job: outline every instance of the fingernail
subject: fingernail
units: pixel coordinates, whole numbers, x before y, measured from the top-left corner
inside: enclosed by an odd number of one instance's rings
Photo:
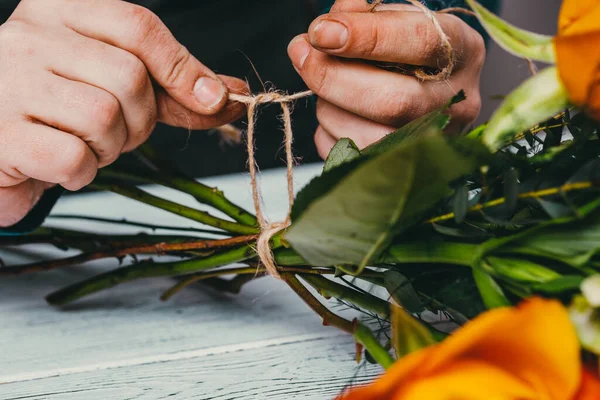
[[[214,109],[220,104],[225,94],[225,90],[222,84],[214,79],[207,77],[202,77],[194,84],[194,95],[197,100],[208,109]]]
[[[304,37],[297,37],[289,44],[288,49],[288,53],[293,64],[297,69],[301,69],[303,66],[311,50],[311,47]]]
[[[336,21],[328,20],[323,20],[317,24],[315,28],[311,30],[311,41],[318,47],[326,49],[338,49],[344,46],[348,40],[349,33],[346,26]]]

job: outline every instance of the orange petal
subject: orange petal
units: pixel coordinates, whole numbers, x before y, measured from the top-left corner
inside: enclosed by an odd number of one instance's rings
[[[557,58],[557,64],[560,77],[566,88],[572,103],[578,106],[595,110],[597,104],[600,104],[600,98],[596,97],[600,95],[595,89],[595,84],[600,64],[600,27],[597,32],[583,35],[569,36],[560,37],[555,38],[555,46]]]
[[[520,382],[534,393],[540,394],[540,399],[571,399],[577,391],[580,383],[581,371],[578,339],[565,309],[559,302],[533,298],[516,308],[497,309],[486,313],[467,324],[453,335],[440,344],[412,354],[399,361],[381,378],[372,385],[353,390],[345,396],[343,400],[391,400],[404,399],[402,389],[416,387],[423,381],[442,379],[450,373],[457,380],[459,371],[461,382],[472,380],[469,374],[479,375],[475,368],[455,369],[460,365],[484,364],[495,369],[498,382],[504,382],[511,377]],[[494,393],[509,393],[501,385],[485,387],[486,398],[490,399]],[[521,385],[506,386],[515,391],[521,390]],[[464,385],[465,394],[473,393],[468,385]],[[418,396],[410,398],[430,399]],[[419,386],[417,390],[426,390]],[[477,385],[480,391],[482,386]]]
[[[564,31],[572,27],[576,22],[597,11],[600,7],[597,0],[564,0],[561,7],[559,18],[559,34],[563,34]]]
[[[429,400],[512,400],[516,399],[523,400],[535,400],[547,398],[530,387],[519,377],[491,364],[477,360],[463,360],[451,364],[446,367],[446,371],[435,376],[413,382],[407,382],[399,388],[397,393],[390,399],[397,400],[410,400],[414,399]]]
[[[389,400],[393,399],[393,395],[400,385],[403,385],[405,381],[411,381],[411,375],[422,368],[422,366],[427,364],[427,358],[431,351],[435,351],[438,346],[434,346],[409,354],[396,363],[381,377],[374,382],[368,385],[354,388],[341,396],[338,400]]]
[[[579,345],[577,337],[566,310],[559,302],[532,298],[517,308],[494,310],[484,314],[462,328],[431,352],[428,363],[423,372],[432,375],[461,359],[478,359],[503,369],[508,373],[519,377],[538,391],[549,394],[558,399],[568,395],[572,396],[576,392],[580,379],[580,368]]]
[[[600,399],[600,380],[590,372],[584,369],[582,376],[582,381],[580,389],[577,395],[573,400],[596,400]]]

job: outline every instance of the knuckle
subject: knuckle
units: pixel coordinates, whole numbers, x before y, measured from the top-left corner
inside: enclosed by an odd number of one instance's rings
[[[146,141],[153,131],[156,126],[156,118],[152,119],[148,119],[145,124],[143,128],[134,133],[130,133],[124,146],[122,150],[124,152],[128,152],[133,150],[139,146]]]
[[[327,98],[330,92],[332,80],[335,73],[336,68],[333,64],[325,63],[320,63],[317,62],[309,64],[309,72],[308,73],[311,77],[312,89],[316,94],[322,97]]]
[[[148,72],[142,61],[138,59],[135,55],[128,53],[121,62],[119,79],[123,88],[124,92],[131,96],[135,97],[145,91],[149,82]]]
[[[132,4],[128,18],[132,25],[133,29],[131,39],[136,42],[142,43],[149,39],[156,28],[161,22],[158,16],[145,7]]]
[[[91,118],[94,124],[100,131],[104,132],[111,129],[119,122],[121,115],[120,104],[116,98],[108,94],[95,100],[90,110]]]
[[[435,31],[431,25],[430,21],[427,21],[423,23],[416,24],[415,28],[415,32],[416,38],[422,38],[420,43],[418,45],[418,50],[424,58],[429,59],[433,59],[438,57],[440,53],[441,46],[440,37],[437,31]]]
[[[385,101],[381,104],[373,111],[375,115],[379,115],[377,119],[385,123],[396,124],[405,122],[409,117],[411,106],[405,94],[404,94],[402,90],[395,92],[387,97]]]
[[[327,145],[327,133],[319,126],[316,131],[314,137],[314,142],[317,149],[319,155],[322,159],[326,159],[330,150]]]
[[[24,177],[19,178],[15,176],[17,174],[11,174],[1,171],[0,172],[0,188],[4,188],[13,186],[17,185],[21,183],[27,179],[28,178]]]
[[[26,39],[33,31],[27,23],[17,20],[10,20],[0,26],[0,43],[2,43],[1,49],[10,49],[12,50],[25,47],[25,43],[29,43]]]
[[[181,79],[185,72],[191,58],[191,54],[185,47],[181,46],[176,49],[173,55],[168,58],[168,66],[165,70],[164,75],[161,80],[161,81],[166,89],[173,87],[177,87]]]
[[[61,159],[62,163],[58,166],[57,177],[57,182],[62,183],[76,180],[79,176],[87,170],[86,166],[89,161],[89,150],[87,144],[78,139],[72,141],[72,143],[64,149]]]
[[[471,32],[469,42],[468,50],[471,61],[480,69],[485,62],[486,56],[486,52],[485,41],[481,35],[477,32],[468,27]]]
[[[477,90],[477,93],[473,93],[470,98],[467,100],[464,108],[463,117],[466,123],[471,123],[475,121],[479,115],[482,105],[482,101],[480,95]]]
[[[382,39],[381,37],[381,33],[376,24],[370,27],[370,33],[361,37],[362,41],[357,47],[359,51],[367,57],[372,57],[378,54],[378,50],[380,47]]]

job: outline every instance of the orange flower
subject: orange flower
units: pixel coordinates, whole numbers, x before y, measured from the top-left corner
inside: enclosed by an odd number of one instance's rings
[[[562,6],[559,18],[558,34],[555,40],[555,45],[558,69],[562,82],[564,83],[572,103],[584,109],[589,115],[600,120],[600,58],[600,2],[596,0],[564,0]]]
[[[578,339],[564,307],[556,301],[533,298],[518,307],[497,309],[486,313],[466,325],[442,343],[411,354],[394,364],[382,378],[370,385],[356,388],[341,396],[341,400],[511,400],[577,400],[600,399],[596,379],[586,375],[586,387],[582,385],[582,371]]]

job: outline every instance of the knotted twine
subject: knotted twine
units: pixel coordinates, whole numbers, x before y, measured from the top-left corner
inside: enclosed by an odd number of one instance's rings
[[[250,96],[235,94],[230,94],[230,100],[247,104],[247,147],[249,169],[254,207],[261,232],[257,241],[257,253],[262,263],[270,275],[276,278],[281,279],[275,263],[273,254],[270,246],[270,242],[274,235],[291,225],[291,211],[294,200],[293,177],[293,164],[294,164],[292,147],[293,141],[293,135],[290,102],[313,95],[313,91],[306,91],[288,95],[273,91]],[[262,201],[260,188],[257,181],[257,166],[254,151],[255,153],[254,139],[256,111],[258,104],[279,103],[282,110],[282,118],[284,127],[287,174],[288,208],[285,220],[281,222],[269,223],[262,210],[261,201]]]
[[[256,250],[261,262],[269,274],[277,279],[281,279],[270,244],[271,239],[278,233],[290,226],[291,222],[291,212],[294,200],[293,173],[294,160],[292,147],[293,141],[293,134],[291,114],[291,103],[299,99],[305,98],[313,95],[313,91],[306,91],[293,94],[287,94],[275,91],[251,95],[245,95],[230,93],[229,100],[245,104],[247,108],[247,143],[248,161],[253,202],[260,231]],[[255,146],[254,141],[257,106],[274,103],[280,104],[282,113],[283,129],[285,136],[285,145],[287,176],[288,208],[285,220],[280,222],[270,222],[263,213],[261,192],[257,177],[258,167],[255,158]],[[420,68],[415,71],[417,78],[426,81],[439,81],[446,80],[451,76],[454,65],[454,53],[448,37],[441,26],[434,12],[429,9],[418,0],[406,0],[411,4],[419,8],[432,22],[439,36],[448,61],[447,65],[436,74],[429,74]],[[378,5],[382,4],[384,0],[374,0],[369,11],[374,11]]]

